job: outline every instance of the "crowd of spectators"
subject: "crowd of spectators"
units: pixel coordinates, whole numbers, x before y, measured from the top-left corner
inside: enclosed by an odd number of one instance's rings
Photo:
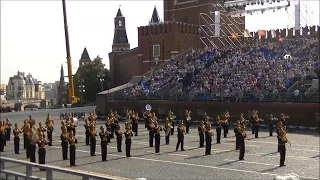
[[[6,106],[1,106],[0,109],[0,113],[5,113],[14,111],[13,110],[13,108],[9,106],[5,107]]]
[[[228,48],[218,49],[208,48],[201,50],[193,50],[187,53],[184,58],[175,59],[171,62],[155,70],[150,77],[146,77],[132,88],[129,88],[124,91],[124,95],[132,97],[147,96],[151,96],[155,95],[168,84],[173,85],[182,84],[181,92],[186,96],[200,97],[205,96],[218,97],[222,96],[227,98],[232,97],[240,98],[249,94],[255,97],[263,96],[276,96],[280,93],[286,91],[297,79],[314,78],[318,77],[319,65],[319,56],[318,51],[319,43],[317,39],[307,38],[293,38],[282,41],[265,42],[261,41],[254,41],[246,43],[236,48]]]

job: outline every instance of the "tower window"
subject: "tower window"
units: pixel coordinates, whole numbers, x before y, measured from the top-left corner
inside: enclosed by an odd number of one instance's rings
[[[122,21],[120,19],[119,21],[119,25],[121,28],[122,24]]]

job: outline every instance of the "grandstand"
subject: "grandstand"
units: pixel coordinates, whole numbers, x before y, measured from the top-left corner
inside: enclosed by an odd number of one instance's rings
[[[99,93],[98,95],[107,95],[107,99],[112,100],[124,100],[133,99],[138,100],[155,99],[159,100],[216,101],[227,101],[238,102],[261,101],[290,102],[319,102],[319,55],[318,51],[319,43],[318,39],[319,35],[319,26],[301,28],[303,31],[294,31],[293,29],[275,30],[276,36],[268,36],[262,39],[257,37],[257,33],[251,33],[252,38],[244,38],[245,43],[237,47],[210,48],[198,49],[192,48],[180,54],[170,61],[161,65],[149,72],[141,76],[133,77],[129,83],[104,92]],[[269,30],[266,34],[272,34]]]

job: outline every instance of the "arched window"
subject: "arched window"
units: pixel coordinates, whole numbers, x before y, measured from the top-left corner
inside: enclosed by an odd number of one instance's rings
[[[119,20],[119,23],[118,23],[120,27],[122,26],[122,22],[123,21]]]

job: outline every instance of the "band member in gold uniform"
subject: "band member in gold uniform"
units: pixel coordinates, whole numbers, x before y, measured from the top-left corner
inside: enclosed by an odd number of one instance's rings
[[[32,128],[31,131],[30,131],[28,139],[29,139],[29,152],[30,162],[32,162],[36,163],[36,149],[37,137],[36,133]],[[41,132],[43,131],[38,131]],[[44,136],[43,133],[42,135]]]
[[[172,125],[171,134],[172,136],[174,133],[174,128],[175,118],[174,114],[170,109],[169,114],[169,119]]]
[[[103,128],[105,127],[101,126],[100,127],[101,132],[99,133],[101,141],[101,150],[102,160],[103,162],[107,161],[107,140],[108,132]]]
[[[156,120],[154,129],[155,133],[155,153],[159,153],[160,151],[160,141],[161,137],[160,135],[160,131],[162,131],[162,127],[159,125],[157,121]]]
[[[229,127],[229,123],[230,115],[228,111],[224,114],[224,120],[222,125],[224,130],[224,138],[226,138],[228,133]]]
[[[18,124],[16,122],[15,124],[15,128],[13,129],[14,141],[14,148],[15,154],[20,154],[19,151],[20,143],[20,139],[19,135],[22,131],[18,128]]]
[[[10,139],[11,131],[11,127],[12,125],[8,118],[7,118],[5,123],[7,127],[6,134],[6,141],[10,141],[11,137]]]
[[[90,135],[89,124],[88,120],[85,120],[84,129],[85,127],[85,141],[86,145],[87,145],[91,144],[89,143],[90,141],[89,142],[90,138]]]
[[[185,119],[186,129],[186,133],[189,134],[189,131],[191,123],[191,111],[187,110],[185,112]]]
[[[253,122],[254,120],[254,126],[255,124],[254,130],[255,138],[258,138],[258,136],[260,128],[260,121],[263,121],[261,120],[260,120],[258,115],[258,111],[254,111]]]
[[[60,136],[61,141],[62,151],[63,160],[67,160],[69,158],[67,157],[68,151],[68,145],[69,135],[67,131],[67,128],[64,126],[61,127],[62,132]]]
[[[153,147],[154,131],[155,124],[154,126],[155,120],[155,113],[153,112],[150,117],[148,126],[149,136],[149,147]]]
[[[216,119],[215,123],[216,125],[217,140],[217,144],[218,144],[222,143],[220,142],[221,138],[221,133],[222,121],[221,121],[219,116],[217,116]]]
[[[44,137],[44,135],[43,131],[39,131],[38,137],[40,138],[37,140],[38,148],[39,164],[45,164],[46,150],[45,144],[46,146],[47,144],[47,143]],[[40,167],[40,171],[44,171],[46,169],[41,169]]]
[[[266,115],[266,120],[267,118],[268,122],[269,136],[273,136],[273,130],[274,126],[273,128],[274,124],[273,126],[274,120],[275,119],[272,114],[273,113],[270,113]]]
[[[239,127],[242,125],[240,125],[240,121],[239,119],[236,123],[236,126],[234,127],[234,131],[236,139],[236,150],[239,150],[240,148],[240,143],[239,142],[241,138],[240,136],[241,136]]]
[[[182,120],[177,128],[178,133],[177,135],[178,139],[176,147],[176,151],[178,151],[178,149],[181,143],[181,151],[185,151],[184,148],[184,140],[185,128]]]
[[[165,122],[165,137],[166,145],[169,145],[170,141],[171,127],[172,129],[171,123],[172,122],[170,122],[168,117],[166,117]]]
[[[131,118],[132,120],[132,130],[135,134],[135,136],[138,136],[138,129],[139,117],[137,112],[136,114],[133,110]]]
[[[117,139],[117,150],[118,152],[122,152],[122,139],[123,133],[119,124],[118,123],[117,128],[115,132]]]
[[[90,128],[90,155],[93,156],[97,156],[95,155],[96,147],[96,136],[97,136],[95,124],[93,120],[91,120],[89,130]]]
[[[244,160],[245,148],[245,138],[247,138],[247,135],[245,131],[245,127],[244,126],[240,126],[240,123],[237,127],[239,130],[239,144],[240,148],[239,155],[239,160]]]
[[[289,143],[291,145],[287,138],[287,136],[285,130],[283,126],[282,125],[279,129],[279,139],[280,155],[280,167],[285,166],[287,166],[283,163],[285,162],[286,150],[286,145],[284,144]]]
[[[213,132],[211,128],[211,126],[209,126],[206,128],[205,135],[206,146],[205,151],[205,155],[211,155],[211,147],[212,143],[211,145],[212,142]]]
[[[30,128],[30,126],[27,119],[25,120],[24,121],[24,125],[22,127],[23,136],[24,144],[24,149],[28,149],[28,135]],[[27,154],[27,158],[29,158],[28,153]]]
[[[6,136],[5,138],[6,131],[6,128],[4,124],[4,121],[0,121],[0,152],[4,152],[4,148],[6,139],[5,140]]]
[[[201,119],[200,124],[198,128],[199,135],[200,143],[199,147],[201,148],[204,147],[204,139],[206,128],[204,124],[204,121],[202,120]]]
[[[38,135],[41,133],[39,132],[43,132],[41,135],[43,135],[44,138],[45,136],[44,132],[46,132],[47,131],[46,128],[44,128],[41,122],[39,122],[39,126],[37,130]]]
[[[130,125],[127,121],[125,124],[125,126],[126,130],[124,134],[125,134],[125,138],[126,138],[125,142],[126,146],[126,155],[127,157],[131,157],[131,146],[132,142],[131,138],[133,135],[132,131],[131,130]]]
[[[46,125],[47,131],[48,145],[51,146],[52,146],[53,136],[54,122],[49,113],[47,114]]]
[[[78,143],[78,141],[76,137],[74,136],[73,131],[71,131],[69,132],[69,136],[68,140],[70,145],[69,149],[70,147],[70,166],[76,166],[75,162],[76,156],[76,143]]]

